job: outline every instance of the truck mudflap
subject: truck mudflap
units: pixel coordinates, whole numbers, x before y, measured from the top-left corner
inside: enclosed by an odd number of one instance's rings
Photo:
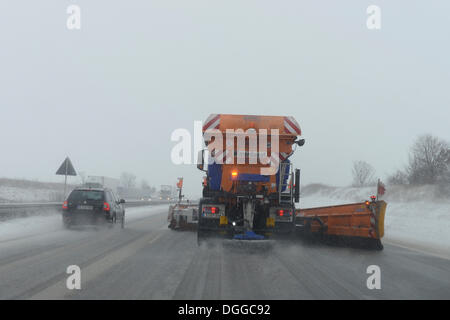
[[[296,228],[300,234],[318,235],[327,237],[340,237],[356,239],[366,243],[371,247],[381,250],[382,248],[381,239],[384,235],[384,221],[387,203],[381,200],[376,200],[358,203],[303,209],[296,209]]]

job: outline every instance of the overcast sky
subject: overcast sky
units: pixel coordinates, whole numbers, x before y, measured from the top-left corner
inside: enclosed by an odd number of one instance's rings
[[[296,166],[302,168],[303,183],[319,182],[336,185],[351,184],[351,168],[353,160],[364,160],[372,164],[381,178],[406,164],[408,148],[419,134],[430,133],[450,141],[450,1],[355,1],[179,0],[126,0],[117,1],[95,0],[44,0],[36,1],[4,0],[0,3],[0,177],[37,179],[45,181],[63,181],[53,174],[65,157],[70,156],[76,169],[91,175],[118,177],[122,171],[130,171],[155,186],[175,182],[177,176],[184,176],[188,194],[200,194],[202,173],[193,166],[171,164],[170,150],[176,144],[170,141],[171,132],[178,127],[193,130],[194,120],[205,120],[210,113],[228,113],[294,116],[301,125],[306,144],[293,157]],[[81,30],[69,31],[66,26],[67,6],[77,4],[81,9]],[[381,7],[381,30],[368,30],[366,9],[371,3]]]

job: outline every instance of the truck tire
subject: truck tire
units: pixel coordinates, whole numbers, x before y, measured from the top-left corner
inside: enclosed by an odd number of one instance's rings
[[[205,236],[205,232],[199,229],[197,231],[197,245],[200,246],[205,243],[206,243],[206,239],[207,237]]]

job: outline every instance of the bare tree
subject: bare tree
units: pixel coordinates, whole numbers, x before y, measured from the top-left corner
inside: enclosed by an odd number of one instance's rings
[[[447,167],[444,173],[439,177],[437,182],[439,187],[439,191],[440,191],[442,195],[449,196],[450,196],[450,154],[449,154],[447,163]]]
[[[388,177],[388,183],[392,185],[404,185],[408,184],[408,176],[405,172],[401,170],[397,170],[397,171]]]
[[[136,176],[133,174],[128,172],[124,172],[121,174],[120,181],[122,186],[126,188],[132,188],[136,186]]]
[[[449,143],[444,140],[440,139],[429,134],[419,137],[411,148],[409,159],[409,164],[406,171],[408,175],[409,184],[434,184],[447,173],[448,167],[450,160],[450,148]]]
[[[375,170],[370,164],[364,161],[354,161],[353,166],[352,172],[353,178],[353,186],[358,187],[366,186],[374,182],[374,178]]]

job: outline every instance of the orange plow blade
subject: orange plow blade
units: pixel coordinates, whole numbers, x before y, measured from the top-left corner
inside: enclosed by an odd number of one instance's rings
[[[368,201],[359,203],[303,209],[296,209],[296,224],[298,228],[308,234],[319,234],[327,236],[339,236],[366,239],[372,239],[382,248],[380,240],[384,235],[384,220],[387,203],[381,200],[379,201]]]

